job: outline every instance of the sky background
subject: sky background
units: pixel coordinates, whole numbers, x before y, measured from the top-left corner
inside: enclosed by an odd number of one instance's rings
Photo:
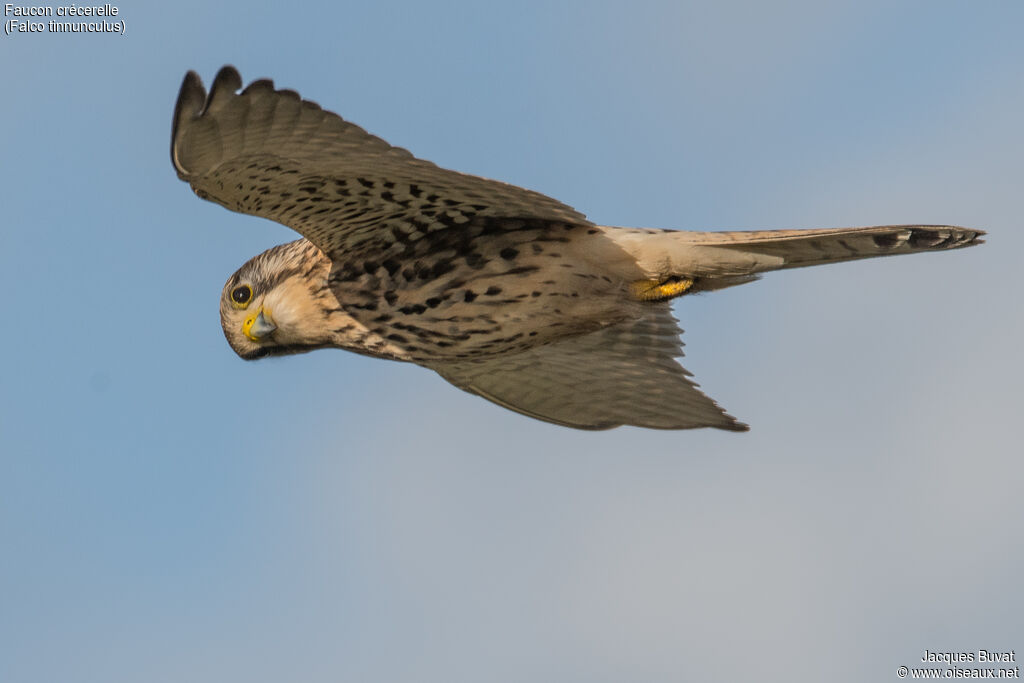
[[[1024,650],[1024,459],[1020,456],[1024,143],[1024,5],[1016,2],[546,2],[122,3],[126,35],[0,35],[0,312],[0,679],[6,683],[434,681],[888,681],[932,651]],[[967,250],[774,273],[760,282],[678,302],[689,368],[709,394],[753,431],[574,431],[526,419],[457,390],[426,370],[334,350],[245,364],[225,344],[217,315],[222,284],[247,258],[295,236],[284,227],[200,201],[175,175],[168,158],[171,112],[182,76],[195,68],[207,84],[223,63],[236,64],[246,81],[265,76],[441,166],[520,184],[558,198],[602,224],[700,229],[812,228],[911,222],[960,224],[989,230],[987,245]]]

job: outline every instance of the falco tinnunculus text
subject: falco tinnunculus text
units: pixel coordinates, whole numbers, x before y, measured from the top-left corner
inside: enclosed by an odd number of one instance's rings
[[[907,225],[843,229],[742,232],[696,232],[600,226],[555,199],[513,185],[447,170],[415,157],[268,80],[256,81],[240,92],[242,78],[233,67],[222,68],[208,93],[195,72],[185,75],[174,115],[171,154],[176,171],[200,195],[232,210],[273,219],[299,232],[304,238],[271,249],[250,260],[227,281],[220,302],[222,327],[232,348],[244,359],[334,347],[425,366],[460,388],[528,416],[575,428],[602,429],[623,425],[675,429],[710,426],[730,430],[748,429],[698,390],[676,358],[682,355],[679,329],[669,307],[672,297],[747,283],[762,271],[976,245],[982,231],[951,226]]]

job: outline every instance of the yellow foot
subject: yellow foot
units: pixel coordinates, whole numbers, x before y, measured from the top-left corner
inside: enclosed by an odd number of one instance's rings
[[[642,301],[663,301],[685,294],[693,285],[695,280],[686,278],[673,277],[666,280],[641,280],[630,283],[629,288],[630,294],[636,299]]]

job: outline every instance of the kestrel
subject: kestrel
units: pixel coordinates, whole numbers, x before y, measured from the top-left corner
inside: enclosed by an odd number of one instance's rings
[[[681,332],[671,312],[670,299],[749,282],[765,271],[916,252],[960,248],[980,243],[982,231],[954,226],[902,225],[859,228],[733,232],[698,232],[601,226],[553,198],[509,184],[448,170],[417,158],[287,90],[276,90],[271,80],[256,80],[243,90],[238,70],[226,65],[217,75],[208,94],[194,71],[185,76],[174,112],[171,155],[176,172],[199,195],[231,210],[272,219],[293,229],[304,237],[253,257],[226,281],[219,306],[223,330],[234,351],[245,360],[333,347],[429,367],[455,386],[530,417],[579,429],[605,429],[623,425],[670,429],[713,427],[741,432],[748,429],[701,392],[677,359],[682,356]]]

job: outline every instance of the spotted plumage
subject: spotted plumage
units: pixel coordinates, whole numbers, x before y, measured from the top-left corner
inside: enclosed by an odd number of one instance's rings
[[[668,300],[692,292],[709,291],[750,281],[763,271],[879,256],[963,247],[978,243],[981,231],[949,226],[889,226],[827,230],[706,233],[599,226],[555,199],[512,185],[442,169],[376,137],[267,80],[255,81],[239,93],[243,81],[233,67],[224,67],[207,93],[195,72],[185,76],[174,115],[171,154],[176,171],[201,196],[235,211],[266,217],[293,228],[304,237],[255,256],[226,282],[221,300],[221,323],[231,347],[245,360],[331,347],[427,366],[458,387],[528,416],[576,428],[600,429],[623,425],[676,429],[709,426],[733,430],[747,429],[697,389],[677,360],[683,352]]]

